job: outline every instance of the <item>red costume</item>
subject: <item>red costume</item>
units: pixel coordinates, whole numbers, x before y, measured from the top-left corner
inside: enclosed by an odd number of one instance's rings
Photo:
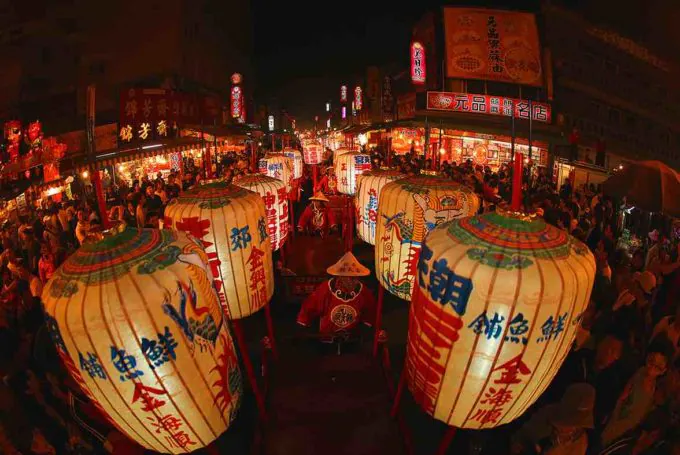
[[[335,333],[343,331],[347,332],[355,329],[361,321],[371,327],[376,316],[375,300],[370,291],[358,280],[353,277],[369,275],[370,271],[358,262],[351,252],[347,252],[337,263],[327,269],[328,274],[337,275],[321,284],[303,303],[296,322],[304,326],[309,326],[316,318],[320,319],[319,329],[325,341],[331,341]]]
[[[319,319],[319,330],[321,334],[332,338],[333,334],[340,331],[351,331],[357,327],[360,321],[371,327],[375,319],[375,300],[370,291],[358,280],[352,280],[355,284],[354,289],[350,291],[343,291],[336,286],[338,278],[334,277],[321,284],[303,303],[296,322],[304,326],[310,326],[315,319]]]
[[[337,179],[334,173],[327,173],[318,183],[314,190],[316,192],[321,192],[325,194],[334,195],[338,195],[337,183]]]
[[[306,230],[311,233],[320,232],[322,236],[327,236],[330,228],[337,225],[336,218],[332,210],[327,206],[319,202],[318,196],[315,196],[309,199],[312,201],[305,209],[301,215],[297,226],[299,230]]]

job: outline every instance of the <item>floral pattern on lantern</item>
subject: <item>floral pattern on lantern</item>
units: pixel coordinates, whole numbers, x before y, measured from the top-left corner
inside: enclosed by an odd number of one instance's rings
[[[461,428],[483,429],[509,423],[524,413],[549,385],[571,348],[581,316],[589,301],[596,269],[594,257],[584,244],[539,218],[494,212],[483,215],[455,220],[434,229],[424,242],[418,265],[418,281],[412,299],[405,366],[407,383],[416,401],[427,413],[449,425]]]
[[[383,187],[379,197],[376,236],[375,263],[377,277],[382,286],[391,293],[405,300],[411,299],[413,285],[416,274],[417,261],[421,246],[428,232],[437,225],[446,221],[476,214],[480,206],[480,201],[477,195],[468,188],[447,179],[426,175],[421,175],[398,180],[387,184]]]
[[[99,411],[121,432],[147,449],[164,453],[186,453],[210,444],[228,428],[236,415],[242,393],[242,384],[237,355],[214,289],[206,255],[200,245],[181,232],[126,228],[118,226],[113,234],[95,243],[86,243],[65,261],[46,285],[42,295],[47,326],[66,369]]]
[[[302,154],[299,150],[288,148],[284,150],[283,154],[285,157],[290,159],[293,164],[293,178],[298,179],[302,177],[303,171],[303,161]]]
[[[372,167],[370,155],[354,152],[350,152],[337,157],[335,164],[335,175],[337,180],[338,190],[342,194],[354,195],[356,191],[356,185],[357,177],[365,172],[370,171]]]
[[[324,150],[323,146],[319,143],[314,141],[308,141],[303,146],[303,156],[305,164],[312,165],[320,164],[324,158]]]
[[[237,186],[218,181],[208,181],[190,189],[168,204],[165,210],[164,227],[186,232],[198,239],[205,248],[223,309],[229,319],[240,319],[255,313],[266,305],[272,297],[274,288],[272,253],[264,202],[259,194]]]
[[[289,222],[288,205],[285,186],[282,181],[260,174],[247,174],[233,178],[233,184],[259,194],[265,204],[266,223],[273,251],[278,250],[285,241],[289,231]]]
[[[381,190],[388,183],[406,176],[399,171],[391,169],[379,169],[365,172],[357,177],[357,184],[355,204],[356,211],[357,235],[364,241],[372,245],[375,245],[376,224],[378,216],[378,203]]]
[[[280,180],[286,185],[286,189],[289,193],[292,187],[293,171],[293,162],[282,154],[266,154],[263,158],[259,160],[258,167],[261,174]]]

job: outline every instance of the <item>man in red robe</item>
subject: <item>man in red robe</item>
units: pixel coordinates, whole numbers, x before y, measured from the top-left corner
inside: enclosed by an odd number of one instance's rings
[[[318,193],[309,199],[311,202],[305,209],[300,217],[297,227],[300,232],[306,231],[311,234],[319,234],[323,237],[327,236],[330,230],[337,226],[336,218],[332,210],[327,205],[329,201],[322,193]]]
[[[322,336],[322,341],[332,342],[334,336],[340,332],[350,332],[356,330],[360,322],[369,326],[373,325],[375,318],[375,300],[372,294],[356,277],[365,276],[370,274],[369,270],[358,262],[351,252],[347,252],[337,263],[326,270],[333,277],[322,283],[303,303],[297,318],[298,324],[309,327],[315,319],[319,319],[319,330]]]

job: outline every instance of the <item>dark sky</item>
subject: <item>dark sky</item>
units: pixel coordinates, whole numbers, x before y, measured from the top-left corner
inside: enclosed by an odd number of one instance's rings
[[[256,96],[258,102],[286,108],[295,117],[310,120],[315,113],[321,113],[326,101],[338,102],[340,84],[365,75],[366,67],[373,64],[400,63],[407,65],[411,27],[425,12],[445,5],[458,6],[481,6],[536,11],[540,10],[540,0],[419,0],[408,2],[377,0],[312,1],[306,0],[253,0],[255,64],[258,76]],[[660,17],[680,19],[680,9],[674,0],[629,0],[630,4],[623,10],[617,7],[619,0],[550,0],[581,12],[595,23],[607,23],[632,38],[640,40],[653,36],[651,31],[660,28]],[[664,35],[657,33],[659,43],[669,42]]]

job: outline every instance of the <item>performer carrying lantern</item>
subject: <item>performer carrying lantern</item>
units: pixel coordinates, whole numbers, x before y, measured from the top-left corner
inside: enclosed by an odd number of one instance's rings
[[[328,235],[329,231],[333,229],[337,226],[336,218],[332,210],[327,205],[329,201],[322,193],[318,192],[314,196],[310,198],[310,203],[305,209],[300,217],[297,227],[300,232],[306,231],[313,235],[318,233],[322,238]]]
[[[319,329],[323,342],[333,342],[333,336],[339,332],[349,332],[357,329],[360,322],[372,327],[375,317],[375,300],[371,292],[356,278],[369,275],[370,271],[360,263],[351,252],[347,252],[340,260],[327,269],[327,273],[334,276],[322,283],[303,303],[297,318],[298,324],[308,327],[314,320],[319,319]]]

